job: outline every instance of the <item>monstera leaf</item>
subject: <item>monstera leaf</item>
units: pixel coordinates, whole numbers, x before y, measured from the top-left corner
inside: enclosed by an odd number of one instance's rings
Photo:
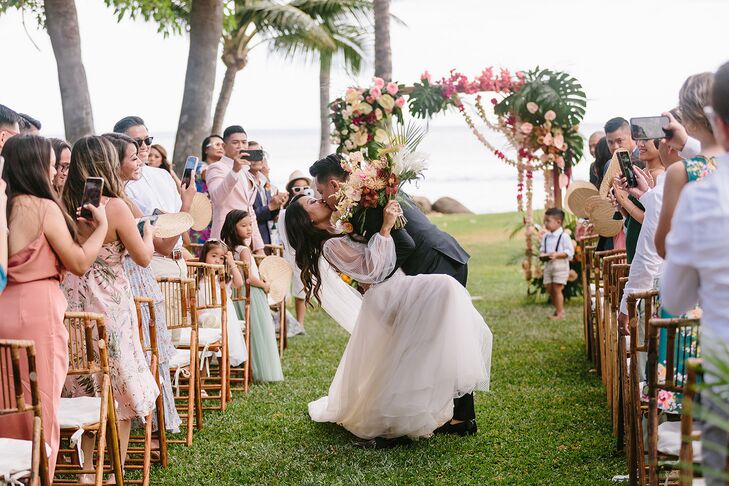
[[[415,83],[409,97],[409,102],[410,112],[414,117],[426,119],[430,118],[435,114],[442,112],[448,107],[451,101],[443,97],[442,91],[440,86],[432,84],[426,79],[419,83]]]

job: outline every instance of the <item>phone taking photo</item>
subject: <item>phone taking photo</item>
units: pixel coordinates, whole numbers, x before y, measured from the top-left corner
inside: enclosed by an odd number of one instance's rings
[[[627,150],[621,149],[616,152],[617,159],[623,176],[626,180],[629,187],[637,187],[637,180],[633,169],[633,165],[630,154]]]
[[[89,204],[99,208],[101,196],[103,191],[104,179],[100,177],[90,177],[86,179],[81,204],[80,216],[86,219],[93,219],[92,212],[84,207]]]
[[[158,220],[159,216],[158,214],[154,214],[150,216],[145,216],[141,218],[137,224],[137,227],[139,232],[142,237],[144,237],[144,229],[145,223],[148,219],[150,221],[150,225],[154,226]]]
[[[262,161],[264,156],[263,150],[251,150],[245,149],[247,150],[241,150],[240,154],[243,158],[243,159],[251,162],[255,162]],[[246,153],[248,155],[242,155]]]
[[[192,172],[196,170],[199,161],[198,157],[194,156],[188,156],[186,160],[185,166],[183,172],[181,183],[184,187],[188,187],[191,181],[192,177]]]
[[[653,117],[639,117],[630,119],[631,134],[632,140],[645,140],[660,139],[672,136],[672,131],[664,129],[669,123],[669,119],[665,116],[655,116]]]

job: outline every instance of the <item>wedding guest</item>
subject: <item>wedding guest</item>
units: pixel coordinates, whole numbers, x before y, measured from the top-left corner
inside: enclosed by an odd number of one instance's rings
[[[68,364],[68,334],[63,322],[67,301],[59,285],[67,271],[77,275],[83,275],[96,258],[102,246],[108,228],[105,207],[86,206],[92,215],[91,221],[80,217],[77,222],[86,236],[82,244],[77,238],[76,224],[66,212],[51,185],[55,172],[55,158],[50,142],[41,136],[13,136],[2,149],[6,164],[2,179],[7,183],[9,235],[8,286],[0,296],[0,313],[2,320],[0,327],[0,339],[25,339],[34,341],[36,349],[36,364],[45,439],[51,449],[49,457],[50,475],[54,472],[60,437],[57,413]],[[5,437],[27,439],[31,437],[32,425],[28,417],[16,416],[0,418],[0,427]],[[26,399],[30,399],[30,384],[23,383]]]
[[[124,134],[135,140],[139,147],[138,157],[144,163],[140,178],[127,183],[125,187],[126,195],[135,202],[144,215],[150,215],[157,209],[167,213],[185,212],[189,210],[196,191],[196,186],[192,184],[178,191],[178,187],[170,173],[162,169],[153,167],[147,164],[152,140],[142,118],[135,116],[127,116],[119,121],[114,127],[114,132]],[[157,277],[171,276],[176,277],[185,276],[187,272],[183,257],[182,246],[182,240],[178,235],[170,238],[155,241],[155,253],[152,259],[152,269]]]
[[[19,119],[19,124],[20,134],[29,135],[38,135],[41,129],[42,125],[40,121],[26,114],[18,113]]]
[[[67,276],[62,285],[68,304],[69,311],[98,313],[104,315],[108,342],[111,383],[116,403],[122,464],[125,460],[132,420],[136,418],[145,419],[154,408],[159,391],[147,364],[141,344],[132,292],[122,262],[127,253],[140,267],[149,265],[153,251],[152,229],[148,221],[144,226],[144,236],[140,235],[132,212],[125,200],[123,184],[119,177],[120,165],[116,150],[106,138],[95,136],[83,137],[73,145],[72,160],[63,195],[63,201],[68,212],[79,206],[83,196],[85,180],[90,177],[100,177],[104,180],[101,203],[106,207],[109,223],[103,245],[94,263],[82,276]],[[90,393],[88,385],[81,377],[69,377],[64,390],[72,396],[84,396]],[[84,469],[93,469],[93,439],[84,435],[82,446],[85,456]],[[88,231],[79,230],[79,238],[83,241],[88,235]],[[96,395],[100,391],[96,382]]]
[[[258,161],[251,161],[249,170],[254,179],[255,191],[255,199],[253,205],[260,235],[264,244],[270,244],[272,243],[270,226],[278,217],[281,208],[288,198],[288,194],[284,193],[280,193],[276,195],[272,195],[269,180],[262,174],[263,160]],[[253,141],[249,141],[248,150],[263,150],[262,146],[257,142]]]
[[[70,164],[71,156],[71,146],[66,140],[55,138],[50,139],[56,159],[56,174],[53,180],[53,186],[59,196],[61,194],[66,180]]]
[[[625,149],[629,151],[634,158],[638,158],[637,148],[635,142],[631,136],[630,125],[628,121],[620,116],[609,120],[604,127],[606,139],[611,155],[618,149]],[[607,171],[608,165],[603,166],[603,174]]]
[[[713,77],[713,73],[702,73],[688,77],[684,83],[679,93],[679,109],[682,119],[682,124],[677,123],[674,117],[669,113],[664,113],[670,120],[669,129],[675,133],[672,138],[685,139],[689,136],[699,141],[701,148],[699,153],[690,158],[684,159],[683,163],[673,165],[667,172],[664,190],[664,196],[662,209],[655,237],[658,254],[666,258],[666,248],[665,243],[667,234],[671,231],[673,214],[684,186],[692,182],[700,180],[716,169],[715,156],[724,152],[722,147],[718,144],[712,131],[710,123],[703,110],[711,104],[711,93]]]
[[[717,382],[715,361],[726,362],[729,341],[729,318],[725,304],[729,299],[729,260],[726,249],[729,236],[729,153],[729,63],[725,63],[715,74],[708,113],[716,143],[724,153],[717,157],[717,170],[700,184],[689,184],[682,192],[673,217],[674,227],[666,238],[666,259],[661,287],[662,304],[668,311],[677,315],[689,310],[700,300],[703,312],[700,330],[701,351],[704,357],[703,363],[706,370],[704,377],[706,388],[701,394],[702,409],[725,421],[729,418],[727,411],[727,399],[720,396],[721,388],[710,387]],[[702,426],[703,463],[702,474],[710,486],[726,484],[720,474],[726,469],[727,430],[715,421],[705,421]],[[686,128],[695,133],[697,120],[693,118]],[[711,144],[705,133],[698,134],[708,148]],[[689,117],[696,116],[697,112],[688,109]]]
[[[0,152],[2,152],[4,144],[10,138],[18,134],[20,130],[19,125],[19,118],[18,114],[6,106],[1,104],[0,105]]]
[[[232,299],[232,289],[239,289],[244,286],[245,282],[235,262],[234,256],[225,243],[219,240],[210,239],[203,245],[200,255],[200,261],[207,264],[225,266],[226,286],[227,320],[226,324],[228,343],[229,365],[235,367],[239,366],[247,360],[248,354],[243,331],[245,324],[243,315],[239,316],[235,304]],[[222,312],[220,308],[198,310],[198,320],[200,327],[221,329]],[[198,297],[212,294],[213,290],[208,279],[202,278],[197,281]],[[217,288],[218,300],[223,301]]]
[[[209,166],[206,173],[206,181],[213,208],[213,220],[211,234],[212,238],[219,238],[226,215],[233,209],[242,209],[248,212],[253,222],[252,242],[251,246],[255,254],[263,254],[264,246],[255,216],[253,206],[256,196],[255,179],[249,170],[250,162],[246,159],[248,146],[247,132],[240,126],[234,125],[226,128],[223,135],[225,154],[220,161]]]
[[[588,140],[589,151],[592,157],[596,159],[596,148],[598,143],[601,139],[605,137],[605,133],[602,131],[596,131],[591,134]]]
[[[544,226],[547,231],[543,236],[540,248],[540,258],[546,261],[544,268],[544,284],[550,296],[551,301],[555,308],[555,313],[549,318],[559,320],[564,319],[564,300],[563,291],[568,279],[570,268],[570,261],[574,255],[574,248],[570,236],[564,232],[563,225],[565,214],[560,208],[550,208],[545,211]]]
[[[219,135],[213,134],[205,138],[202,143],[201,153],[202,151],[201,163],[198,168],[195,180],[198,192],[204,194],[208,195],[208,188],[206,179],[208,166],[221,160],[225,154],[223,137]],[[210,224],[200,232],[192,229],[188,232],[191,243],[202,244],[210,238],[212,226],[212,218]]]
[[[168,155],[166,150],[161,144],[155,144],[150,147],[147,164],[151,166],[165,170],[173,177],[178,186],[182,183],[179,178],[175,173],[169,160],[168,159]]]
[[[232,210],[227,214],[222,231],[222,238],[228,247],[232,249],[235,259],[248,263],[249,269],[251,328],[251,364],[254,380],[264,382],[282,381],[284,379],[277,347],[274,324],[271,314],[267,296],[270,286],[260,278],[257,266],[248,243],[252,237],[254,225],[251,215],[242,210]],[[236,302],[238,317],[242,319],[245,311],[240,302]]]
[[[590,181],[595,187],[599,189],[602,183],[605,166],[610,162],[612,155],[607,144],[607,139],[603,136],[595,146],[595,160],[590,167]]]
[[[152,271],[151,266],[143,267],[134,262],[130,255],[126,255],[123,261],[124,269],[129,280],[133,296],[147,297],[154,300],[155,314],[155,325],[158,354],[159,377],[163,396],[165,429],[174,433],[178,433],[181,420],[175,406],[169,363],[175,351],[172,341],[172,337],[167,327],[165,315],[164,297]],[[139,179],[143,163],[138,157],[138,147],[135,141],[126,135],[114,133],[110,133],[102,135],[115,147],[120,162],[118,174],[123,185],[130,181]],[[145,304],[142,308],[142,326],[145,342],[149,346],[150,334],[150,314],[148,308]],[[133,201],[126,200],[135,218],[141,218],[143,214]],[[152,414],[155,431],[158,427],[156,414]]]

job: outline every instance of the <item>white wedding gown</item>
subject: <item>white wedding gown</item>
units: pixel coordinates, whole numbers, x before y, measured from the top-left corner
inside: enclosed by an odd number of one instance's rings
[[[476,390],[486,391],[489,387],[492,340],[492,333],[471,302],[468,292],[452,277],[445,275],[429,275],[407,276],[400,271],[388,279],[396,264],[394,240],[375,234],[366,246],[346,237],[330,239],[324,245],[323,254],[332,265],[361,283],[373,284],[365,294],[356,324],[329,389],[329,395],[309,404],[309,414],[314,421],[339,423],[356,436],[366,439],[377,437],[393,438],[403,436],[416,438],[430,436],[435,429],[451,419],[453,414],[453,399]]]

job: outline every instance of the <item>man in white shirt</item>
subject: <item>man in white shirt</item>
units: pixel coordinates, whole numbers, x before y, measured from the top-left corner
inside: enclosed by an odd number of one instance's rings
[[[672,228],[666,239],[666,261],[661,286],[662,305],[671,313],[678,315],[690,310],[698,300],[703,311],[700,330],[701,350],[706,368],[705,383],[710,384],[716,381],[712,374],[716,369],[712,363],[714,359],[725,361],[729,355],[729,313],[727,307],[729,294],[729,153],[717,157],[717,170],[703,179],[701,184],[690,184],[683,189],[673,217]],[[712,107],[705,110],[711,122],[716,141],[729,152],[729,63],[725,63],[715,74],[712,97]],[[724,471],[726,463],[726,452],[728,434],[721,427],[705,422],[702,431],[704,477],[709,485],[725,484],[721,478],[715,476],[711,471]],[[712,394],[702,393],[702,403],[708,411],[726,420],[729,416],[726,412],[729,400],[717,390],[711,390]]]
[[[263,254],[264,246],[259,229],[253,204],[256,197],[256,187],[255,180],[249,171],[249,163],[245,158],[248,145],[247,133],[241,126],[231,126],[225,129],[223,137],[225,144],[226,155],[220,161],[209,165],[206,171],[206,181],[213,209],[211,237],[219,238],[226,217],[229,211],[236,209],[248,211],[253,223],[252,249],[255,253]]]
[[[191,183],[188,187],[182,188],[181,194],[176,183],[170,174],[165,170],[147,165],[148,157],[153,138],[149,136],[148,131],[142,119],[136,116],[127,116],[115,124],[113,132],[126,134],[137,142],[139,146],[138,158],[144,162],[141,178],[136,181],[130,181],[125,187],[125,191],[128,197],[135,202],[144,215],[151,215],[156,208],[166,213],[188,212],[196,191],[195,183]],[[183,258],[182,243],[180,236],[165,239],[155,238],[155,253],[151,264],[156,276],[161,277],[170,276],[175,277],[186,276],[186,270]]]

